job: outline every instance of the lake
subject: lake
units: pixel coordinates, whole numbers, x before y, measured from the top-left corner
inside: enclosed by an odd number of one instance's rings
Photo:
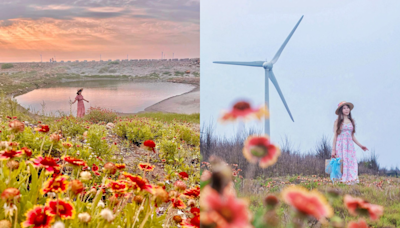
[[[77,109],[77,102],[70,106],[69,102],[75,100],[76,94],[78,88],[84,88],[82,95],[89,103],[84,101],[86,113],[90,107],[100,107],[110,109],[123,113],[134,113],[142,111],[146,108],[167,98],[188,92],[196,87],[192,85],[164,82],[135,82],[127,80],[97,80],[95,81],[83,81],[65,82],[46,88],[47,87],[40,88],[19,96],[15,97],[19,104],[26,108],[29,108],[33,112],[39,111],[40,115],[43,109],[46,114],[52,114],[59,116],[60,112],[67,114],[71,112],[76,117]],[[42,108],[44,102],[44,109]]]

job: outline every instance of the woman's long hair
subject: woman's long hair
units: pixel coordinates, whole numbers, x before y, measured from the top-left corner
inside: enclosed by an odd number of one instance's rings
[[[338,136],[341,132],[341,126],[344,121],[343,108],[345,106],[350,107],[346,105],[342,105],[344,106],[340,107],[339,112],[337,123],[337,132],[336,132]],[[352,136],[353,135],[355,134],[355,124],[353,119],[351,115],[351,110],[348,116],[348,117],[351,122],[353,126]]]
[[[83,90],[79,90],[77,93],[78,96],[82,91]]]

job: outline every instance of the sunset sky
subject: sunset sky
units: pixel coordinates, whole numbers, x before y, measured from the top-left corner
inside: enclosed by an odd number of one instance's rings
[[[128,54],[130,58],[161,58],[161,51],[165,53],[165,58],[172,58],[173,52],[175,58],[190,58],[199,57],[200,35],[199,15],[200,5],[200,0],[173,0],[169,1],[153,0],[56,0],[2,0],[0,4],[0,62],[13,62],[40,61],[40,53],[43,57],[44,62],[55,56],[56,61],[65,60],[100,60],[100,54],[103,60],[114,59],[126,59]]]

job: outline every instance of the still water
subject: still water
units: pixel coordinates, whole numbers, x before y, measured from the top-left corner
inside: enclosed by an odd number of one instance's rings
[[[15,97],[19,104],[26,108],[30,108],[30,110],[34,112],[38,111],[41,115],[43,109],[46,114],[52,113],[57,116],[61,113],[69,114],[71,112],[75,117],[77,112],[77,102],[70,106],[69,102],[75,100],[76,94],[78,88],[84,88],[82,95],[90,103],[84,102],[86,112],[91,107],[100,107],[110,109],[123,113],[135,113],[141,111],[150,106],[172,96],[180,95],[193,89],[192,85],[163,82],[140,83],[131,81],[111,80],[103,80],[99,81],[83,81],[67,82],[52,86],[48,88],[40,88],[19,96]]]

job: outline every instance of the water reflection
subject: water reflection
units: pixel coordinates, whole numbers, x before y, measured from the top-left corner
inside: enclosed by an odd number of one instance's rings
[[[141,111],[150,106],[169,97],[181,94],[192,90],[194,86],[185,84],[181,84],[162,82],[144,83],[140,83],[129,81],[102,80],[100,81],[67,82],[56,85],[49,88],[41,88],[22,95],[15,98],[24,108],[29,108],[33,111],[37,111],[42,112],[42,104],[45,103],[44,112],[48,114],[52,113],[58,116],[58,112],[62,112],[66,114],[70,114],[70,107],[69,100],[74,101],[76,94],[78,88],[83,87],[84,89],[82,94],[89,103],[84,102],[86,111],[91,107],[97,106],[114,110],[118,112],[127,113],[133,113]],[[72,107],[71,112],[75,117],[77,110],[77,102]]]

